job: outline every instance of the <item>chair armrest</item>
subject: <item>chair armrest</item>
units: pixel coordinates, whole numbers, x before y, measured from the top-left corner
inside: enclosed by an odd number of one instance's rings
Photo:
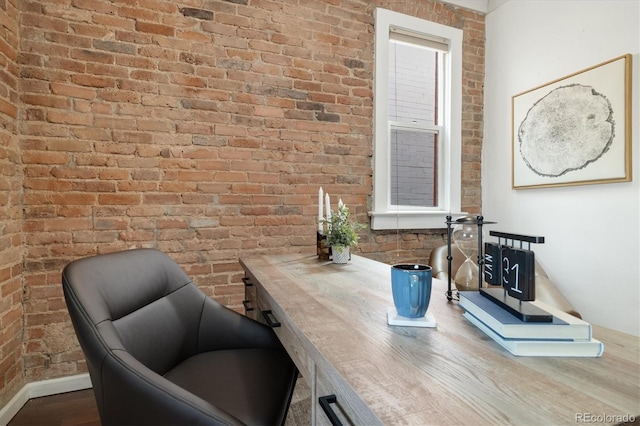
[[[200,325],[198,343],[198,352],[202,352],[220,349],[253,348],[280,348],[281,344],[272,329],[267,326],[234,311],[206,297],[204,304]]]

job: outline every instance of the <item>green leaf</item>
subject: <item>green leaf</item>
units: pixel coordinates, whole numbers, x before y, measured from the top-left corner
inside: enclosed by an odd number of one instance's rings
[[[323,219],[319,222],[325,225],[325,231],[324,233],[327,237],[325,243],[326,246],[356,246],[359,238],[356,230],[361,229],[365,226],[362,224],[355,223],[349,220],[349,210],[344,204],[338,207],[337,213],[331,212],[331,217],[329,220]]]

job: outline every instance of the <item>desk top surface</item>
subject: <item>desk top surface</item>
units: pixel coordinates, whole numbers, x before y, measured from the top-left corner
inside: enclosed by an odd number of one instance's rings
[[[387,308],[393,305],[390,284],[390,266],[356,255],[346,266],[318,260],[316,255],[294,254],[286,255],[245,257],[239,261],[259,282],[308,341],[384,424],[575,424],[579,416],[606,416],[604,423],[619,423],[624,415],[638,417],[640,413],[640,338],[594,325],[592,334],[606,346],[602,358],[517,357],[505,350],[462,317],[463,309],[445,298],[446,282],[434,279],[429,311],[437,320],[437,328],[400,327],[387,325],[386,316]]]

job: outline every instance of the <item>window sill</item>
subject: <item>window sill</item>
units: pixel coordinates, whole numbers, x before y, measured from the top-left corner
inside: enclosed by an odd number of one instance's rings
[[[368,212],[371,217],[371,230],[378,230],[416,229],[446,229],[446,218],[449,214],[454,221],[460,217],[468,215],[463,212],[452,213],[439,211],[435,212],[413,211],[401,211],[397,212],[391,211],[389,212]]]

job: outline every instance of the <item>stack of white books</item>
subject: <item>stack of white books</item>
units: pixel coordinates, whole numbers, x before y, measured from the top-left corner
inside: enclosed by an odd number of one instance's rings
[[[513,354],[519,356],[585,357],[600,357],[605,349],[603,343],[593,338],[590,323],[541,302],[529,302],[554,316],[552,322],[525,322],[476,291],[459,292],[460,300],[459,305],[465,310],[464,317],[503,347]]]

